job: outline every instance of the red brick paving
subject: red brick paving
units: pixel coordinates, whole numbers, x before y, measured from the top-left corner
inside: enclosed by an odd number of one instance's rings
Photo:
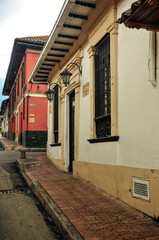
[[[88,183],[82,180],[60,170],[48,159],[45,157],[36,157],[40,161],[24,163],[24,168],[26,173],[32,181],[38,181],[59,207],[76,228],[85,240],[102,240],[106,239],[113,240],[144,240],[142,239],[150,240],[159,239],[159,225],[143,214],[117,200],[114,199],[109,196]],[[0,140],[6,140],[1,137]],[[7,144],[11,143],[6,141]]]
[[[21,145],[19,145],[13,141],[7,138],[2,136],[1,134],[0,137],[0,142],[1,142],[4,147],[5,145],[5,150],[9,151],[12,150],[18,150],[23,148],[23,146]]]
[[[118,239],[127,240],[131,239],[135,240],[144,239],[159,239],[159,225],[143,214],[117,200],[114,199],[109,196],[88,183],[82,180],[60,170],[48,159],[45,157],[39,157],[39,164],[25,164],[25,172],[34,181],[38,181],[51,197],[84,238],[87,240],[101,240],[105,239],[114,240]]]

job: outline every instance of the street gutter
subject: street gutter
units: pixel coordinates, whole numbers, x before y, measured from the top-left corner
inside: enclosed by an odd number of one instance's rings
[[[84,240],[84,239],[73,225],[61,210],[54,201],[45,190],[38,181],[33,182],[28,176],[25,172],[23,163],[19,158],[17,161],[17,165],[20,171],[20,172],[24,178],[32,192],[36,197],[44,208],[63,236],[64,239],[67,240]]]

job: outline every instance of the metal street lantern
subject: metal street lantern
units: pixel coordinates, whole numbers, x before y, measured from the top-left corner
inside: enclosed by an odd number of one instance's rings
[[[63,84],[66,86],[70,84],[70,78],[72,74],[73,73],[70,73],[67,69],[69,65],[75,65],[78,69],[80,73],[81,76],[82,74],[82,68],[81,70],[78,64],[73,62],[74,63],[69,63],[64,71],[60,73],[61,78],[62,76]],[[47,92],[45,92],[49,101],[51,102],[53,100],[54,90],[51,90],[50,87],[52,85],[58,85],[61,90],[61,87],[56,83],[52,83],[50,84],[49,85],[49,90],[48,88]]]
[[[59,84],[55,83],[50,83],[49,86],[49,90],[48,88],[47,92],[44,93],[46,94],[49,101],[51,102],[53,100],[54,90],[51,90],[50,87],[53,85],[57,86],[57,84],[61,91],[61,88]]]
[[[47,97],[50,102],[53,100],[54,90],[53,92],[50,88],[50,85],[49,88],[46,93]]]
[[[72,74],[73,73],[70,73],[66,68],[64,71],[60,73],[60,75],[62,78],[64,85],[66,86],[70,84],[70,78]]]
[[[64,71],[60,73],[60,75],[62,78],[64,85],[66,86],[70,84],[70,78],[72,74],[73,73],[70,73],[67,69],[69,65],[74,65],[79,69],[80,75],[82,75],[82,71],[77,63],[72,62],[70,63],[69,63]]]

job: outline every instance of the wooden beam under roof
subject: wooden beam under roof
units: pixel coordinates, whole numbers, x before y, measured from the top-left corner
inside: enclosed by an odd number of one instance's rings
[[[39,71],[36,73],[40,74],[49,75],[49,72],[45,72]]]
[[[48,77],[48,76],[36,75],[35,76],[35,77],[40,78],[42,78],[47,79]]]
[[[51,62],[60,63],[60,60],[56,59],[49,59],[45,58],[44,61]]]
[[[46,63],[42,63],[42,66],[53,67],[56,65],[54,64],[52,64],[48,63],[50,64]],[[51,70],[52,70],[52,69],[51,68]]]
[[[55,44],[64,45],[69,46],[73,46],[73,43],[72,42],[68,42],[58,41],[54,41]]]
[[[51,71],[52,70],[52,68],[48,68],[47,67],[45,68],[45,67],[40,67],[40,70],[44,70],[44,71]],[[55,65],[52,65],[52,66],[55,66]],[[45,66],[45,63],[44,66]],[[43,64],[42,64],[43,65]]]
[[[50,50],[54,51],[63,52],[69,52],[69,49],[56,48],[52,47]]]
[[[80,19],[84,20],[88,20],[88,16],[79,14],[69,13],[69,17],[77,18]]]
[[[78,38],[78,36],[68,35],[62,34],[58,34],[58,37],[66,38],[70,39],[74,39],[77,40]]]
[[[94,8],[96,7],[96,5],[92,3],[80,1],[78,0],[76,0],[75,3],[75,4],[80,5],[85,7]]]
[[[82,30],[82,27],[80,26],[67,24],[63,24],[63,27],[66,28],[74,29],[78,30]]]
[[[60,54],[52,54],[48,53],[47,56],[52,57],[57,57],[62,58],[66,55]]]
[[[142,23],[138,22],[134,22],[126,21],[125,24],[126,27],[135,28],[139,29],[142,28],[146,29],[146,30],[159,32],[159,25],[147,24]]]

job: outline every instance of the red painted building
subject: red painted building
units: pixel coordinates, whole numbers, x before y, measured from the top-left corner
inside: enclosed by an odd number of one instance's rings
[[[38,37],[34,37],[16,38],[14,42],[13,48],[9,65],[3,89],[3,95],[9,95],[9,138],[12,139],[26,147],[46,147],[47,137],[47,112],[48,100],[45,94],[47,90],[47,85],[42,84],[38,84],[28,83],[28,79],[31,72],[48,37],[49,36],[42,36]],[[39,72],[39,82],[45,78],[47,74],[47,68],[45,73]]]

